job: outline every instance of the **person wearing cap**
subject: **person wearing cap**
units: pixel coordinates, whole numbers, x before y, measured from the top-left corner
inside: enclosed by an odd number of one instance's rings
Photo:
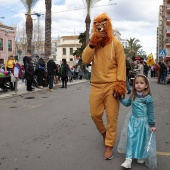
[[[16,62],[14,59],[13,54],[10,54],[7,61],[6,60],[5,67],[5,71],[10,71],[12,74],[14,66]],[[13,85],[13,82],[10,82],[10,87],[11,91],[14,91],[15,87],[14,89],[15,86],[15,82]]]
[[[57,68],[57,67],[54,61],[53,62],[53,57],[51,56],[49,56],[49,59],[47,63],[47,70],[48,74],[49,86],[49,92],[53,92],[53,85],[54,79],[55,71]]]

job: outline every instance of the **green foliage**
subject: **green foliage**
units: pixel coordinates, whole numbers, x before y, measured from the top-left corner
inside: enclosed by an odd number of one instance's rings
[[[18,49],[17,52],[20,56],[22,54],[22,50]]]
[[[81,57],[82,55],[82,53],[86,46],[86,30],[84,33],[80,33],[79,38],[78,36],[79,42],[80,43],[82,44],[81,47],[76,50],[73,54],[75,56]]]
[[[128,47],[124,48],[124,52],[125,52],[127,58],[130,58],[134,56],[138,56],[144,58],[145,60],[146,56],[146,52],[142,50],[142,46],[138,43],[141,41],[135,38],[129,38],[131,39],[127,39],[128,43]]]

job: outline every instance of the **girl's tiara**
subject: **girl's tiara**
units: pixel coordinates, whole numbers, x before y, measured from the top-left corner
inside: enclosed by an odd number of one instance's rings
[[[146,78],[148,81],[148,78],[143,74],[137,74],[135,77],[135,78],[139,76]]]

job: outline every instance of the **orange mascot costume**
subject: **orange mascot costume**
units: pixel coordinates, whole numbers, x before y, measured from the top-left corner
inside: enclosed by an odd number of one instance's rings
[[[111,20],[106,13],[102,13],[102,14],[96,17],[93,22],[93,29],[89,44],[84,50],[82,55],[82,59],[84,64],[88,64],[92,61],[91,80],[90,105],[90,113],[93,120],[98,130],[102,134],[105,144],[105,154],[104,152],[105,159],[111,159],[113,156],[112,149],[115,142],[117,130],[117,126],[119,107],[119,98],[125,95],[126,87],[125,81],[126,75],[126,68],[124,50],[121,43],[114,37],[112,27]],[[106,110],[107,124],[105,127],[102,117],[105,109]]]

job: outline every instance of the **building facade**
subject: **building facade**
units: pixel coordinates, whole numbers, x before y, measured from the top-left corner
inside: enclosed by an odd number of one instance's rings
[[[82,43],[79,43],[78,35],[73,35],[75,36],[64,36],[57,38],[59,39],[52,42],[52,54],[54,61],[59,65],[64,57],[70,65],[74,65],[78,62],[79,58],[80,57],[74,56],[73,57],[73,53],[79,48],[81,48]],[[128,47],[128,41],[120,37],[121,35],[118,30],[114,30],[114,35],[122,44],[124,48]]]
[[[16,29],[15,27],[11,27],[7,26],[0,22],[0,63],[3,64],[5,63],[8,58],[8,55],[12,53],[14,56],[15,52],[15,43]]]
[[[157,60],[160,61],[161,61],[167,58],[170,58],[170,0],[164,0],[163,3],[164,4],[160,6],[159,11],[158,19],[157,36]],[[165,56],[160,56],[160,51],[163,50],[165,51]]]
[[[56,63],[61,63],[62,59],[65,58],[66,60],[70,65],[74,65],[77,61],[76,62],[76,58],[77,57],[73,56],[73,54],[77,49],[81,47],[81,43],[79,43],[78,35],[74,35],[72,36],[63,36],[58,39],[57,44],[57,50]]]

